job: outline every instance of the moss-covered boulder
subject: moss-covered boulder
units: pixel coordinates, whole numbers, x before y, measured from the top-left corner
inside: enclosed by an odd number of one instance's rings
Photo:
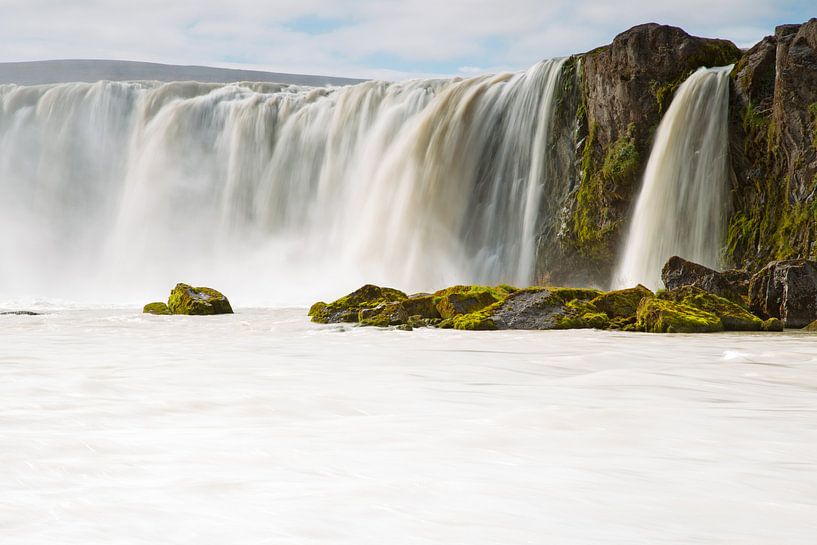
[[[784,325],[782,321],[777,318],[770,318],[763,321],[762,326],[762,331],[775,332],[782,332],[784,329]]]
[[[442,318],[436,306],[437,299],[434,295],[428,294],[416,294],[410,296],[401,303],[406,312],[410,316],[419,316],[425,319],[435,320]]]
[[[406,294],[399,290],[368,284],[347,295],[328,304],[323,302],[316,303],[310,308],[309,315],[313,322],[324,323],[358,322],[361,310],[382,307],[387,304],[407,300]]]
[[[645,297],[654,296],[653,292],[644,286],[639,284],[637,287],[605,292],[590,301],[598,311],[606,314],[610,319],[635,317],[639,303]]]
[[[505,287],[497,287],[458,285],[439,291],[434,294],[437,310],[441,318],[446,319],[475,312],[502,300],[509,294]]]
[[[370,309],[361,309],[358,314],[358,321],[361,325],[383,327],[402,325],[407,325],[409,320],[409,315],[401,302],[393,302]]]
[[[817,319],[809,324],[802,328],[803,331],[817,333]]]
[[[169,308],[168,305],[163,302],[154,302],[146,304],[143,308],[143,313],[158,315],[171,315],[172,313]]]
[[[758,331],[762,329],[763,321],[738,304],[697,287],[689,285],[659,293],[658,298],[679,303],[711,313],[719,317],[725,330],[732,331]]]
[[[714,314],[685,304],[657,297],[647,297],[642,299],[637,310],[637,322],[636,326],[639,330],[654,333],[699,333],[723,331],[723,325],[720,318]]]
[[[541,330],[577,327],[604,327],[601,322],[606,321],[606,317],[600,318],[597,310],[587,305],[588,301],[601,294],[599,290],[580,288],[554,288],[532,287],[511,292],[501,300],[471,313],[460,315],[453,319],[453,327],[460,329],[475,330],[508,329]]]
[[[179,283],[173,289],[168,300],[168,308],[172,314],[193,315],[203,315],[232,314],[233,311],[227,298],[221,293],[211,288],[205,287],[193,287],[187,284]]]

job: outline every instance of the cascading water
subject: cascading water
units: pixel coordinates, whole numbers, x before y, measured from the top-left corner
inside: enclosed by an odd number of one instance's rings
[[[628,287],[641,283],[653,289],[660,287],[660,271],[667,259],[675,255],[712,267],[718,267],[723,240],[728,186],[728,126],[729,76],[732,67],[700,68],[679,87],[669,108],[660,123],[646,169],[642,188],[638,198],[622,258],[614,278],[614,285]]]
[[[308,88],[265,84],[127,83],[66,84],[34,87],[0,86],[0,292],[109,301],[142,300],[150,294],[160,296],[177,281],[216,285],[246,304],[302,303],[371,281],[409,289],[431,289],[457,282],[531,282],[534,271],[543,200],[555,198],[547,167],[553,114],[563,60],[545,61],[522,73],[449,80],[421,80],[395,84],[372,82],[341,88]]]

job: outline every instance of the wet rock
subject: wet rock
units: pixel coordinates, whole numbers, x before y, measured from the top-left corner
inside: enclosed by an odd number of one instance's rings
[[[598,311],[604,312],[610,319],[634,317],[641,299],[655,295],[649,289],[639,284],[637,287],[606,292],[591,300],[591,302]]]
[[[723,331],[723,325],[719,317],[712,313],[704,311],[688,305],[656,297],[643,298],[637,311],[637,328],[642,331],[657,333],[701,333]]]
[[[817,320],[814,321],[802,328],[804,331],[817,333]]]
[[[409,315],[401,302],[393,302],[370,309],[360,309],[358,316],[358,321],[361,325],[366,326],[386,327],[407,324],[409,319]]]
[[[672,290],[685,286],[694,286],[739,304],[743,304],[744,300],[748,297],[748,288],[750,277],[749,271],[737,269],[720,272],[682,258],[678,256],[672,256],[662,268],[661,278],[666,288]]]
[[[436,301],[436,308],[442,318],[447,319],[462,315],[469,314],[478,311],[503,299],[507,296],[507,291],[500,288],[494,288],[482,286],[454,286],[435,293]]]
[[[229,314],[234,313],[227,298],[221,293],[211,288],[205,287],[194,287],[179,282],[172,291],[168,300],[168,307],[171,313],[175,314],[190,315],[206,315]]]
[[[426,319],[440,319],[441,317],[436,305],[434,296],[430,294],[414,294],[401,303],[406,312],[410,316],[419,316]]]
[[[34,316],[41,315],[41,313],[31,311],[19,310],[13,311],[0,311],[0,315],[13,315],[30,316]]]
[[[324,302],[315,303],[310,309],[309,314],[313,322],[324,323],[358,322],[360,311],[384,306],[388,303],[403,301],[407,298],[406,294],[396,289],[381,287],[375,285],[367,284],[355,291],[328,304]]]
[[[711,313],[718,317],[723,325],[723,329],[729,331],[758,331],[762,329],[763,323],[761,319],[749,312],[741,306],[698,287],[689,285],[658,294],[659,299],[671,301],[696,309]]]
[[[771,262],[751,278],[749,299],[751,311],[762,318],[779,318],[787,328],[802,328],[817,319],[817,262],[800,259]]]
[[[145,305],[143,309],[143,313],[158,315],[171,315],[172,313],[169,308],[167,304],[163,302],[153,302]]]
[[[762,331],[773,332],[783,332],[784,328],[783,322],[777,318],[770,318],[763,321],[762,326]]]

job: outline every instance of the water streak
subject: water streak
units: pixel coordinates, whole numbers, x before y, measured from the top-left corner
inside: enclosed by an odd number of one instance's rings
[[[660,287],[660,270],[669,257],[677,255],[711,267],[718,267],[724,238],[728,183],[728,122],[729,76],[732,66],[713,68],[701,68],[689,77],[679,88],[657,131],[656,138],[646,169],[642,189],[637,201],[625,248],[613,283],[620,287],[628,287],[640,282],[654,289]]]

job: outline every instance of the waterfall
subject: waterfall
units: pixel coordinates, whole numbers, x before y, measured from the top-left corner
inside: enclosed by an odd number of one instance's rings
[[[660,287],[661,268],[669,258],[675,255],[712,267],[718,267],[725,233],[725,215],[728,186],[728,122],[729,76],[732,67],[702,68],[695,72],[680,86],[660,124],[645,172],[642,188],[637,200],[625,246],[613,283],[622,288],[641,283],[653,289]]]
[[[0,295],[30,294],[78,300],[133,301],[162,296],[176,281],[214,285],[245,304],[301,304],[373,281],[410,290],[428,290],[459,282],[529,284],[533,278],[545,201],[556,199],[548,165],[563,60],[549,60],[520,73],[447,80],[418,80],[401,83],[365,82],[354,86],[313,88],[259,83],[222,84],[137,82],[77,83],[27,87],[3,84],[0,93]]]

